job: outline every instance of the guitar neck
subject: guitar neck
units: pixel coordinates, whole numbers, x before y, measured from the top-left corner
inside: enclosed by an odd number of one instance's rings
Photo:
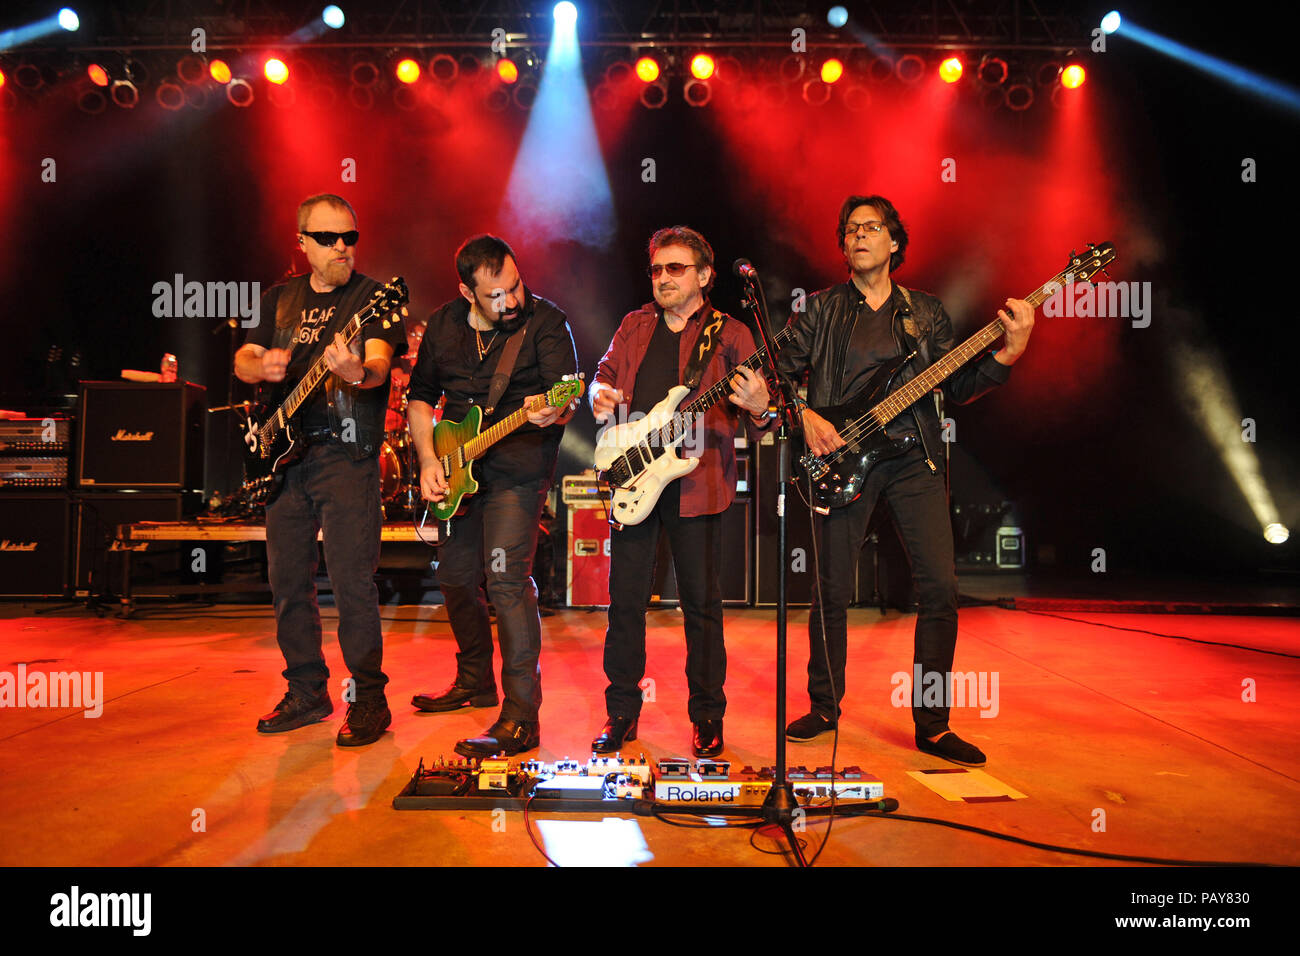
[[[1005,332],[1000,318],[990,323],[872,408],[871,413],[883,426],[907,409],[995,342]],[[1024,298],[1035,309],[1059,289],[1066,278],[1064,273],[1059,274]]]
[[[493,445],[519,428],[527,422],[529,413],[533,411],[539,411],[547,407],[547,395],[539,395],[511,414],[497,422],[463,445],[466,460],[472,460],[482,457]]]
[[[285,419],[292,418],[317,386],[329,372],[323,352],[282,404],[281,408]],[[368,307],[351,319],[344,328],[340,331],[346,342],[350,344],[363,326],[370,318],[374,307]]]

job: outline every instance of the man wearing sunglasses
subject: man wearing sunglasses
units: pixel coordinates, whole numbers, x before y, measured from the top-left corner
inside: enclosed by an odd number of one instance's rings
[[[680,408],[717,383],[730,377],[729,399],[713,406],[682,443],[681,455],[701,458],[697,468],[665,487],[652,512],[639,523],[611,531],[608,627],[604,651],[607,721],[591,745],[596,752],[614,752],[636,738],[643,696],[639,685],[645,670],[645,616],[653,584],[655,559],[661,527],[668,534],[683,617],[687,649],[688,715],[693,725],[692,751],[701,758],[722,753],[726,665],[719,572],[722,561],[722,515],[733,502],[736,486],[734,438],[739,420],[747,423],[755,435],[771,426],[768,391],[763,378],[740,365],[756,351],[752,334],[744,324],[715,310],[707,297],[714,280],[712,249],[701,234],[682,225],[656,231],[649,244],[652,302],[625,316],[598,368],[589,392],[597,422],[621,423],[646,414],[686,377],[699,377]]]
[[[283,733],[323,719],[332,712],[315,586],[319,530],[339,619],[338,640],[352,678],[343,691],[348,713],[336,739],[339,746],[362,746],[376,741],[391,722],[384,689],[388,679],[382,670],[382,638],[374,573],[378,564],[382,523],[377,457],[383,442],[391,360],[407,349],[401,316],[395,313],[367,324],[350,346],[338,331],[365,307],[379,283],[353,270],[355,247],[359,239],[355,214],[346,200],[329,193],[304,199],[297,212],[297,242],[310,270],[268,290],[263,297],[260,322],[235,355],[235,375],[246,383],[267,383],[272,409],[322,355],[331,373],[304,404],[297,427],[302,456],[284,470],[281,489],[266,507],[268,571],[288,689],[279,705],[257,723],[259,733]]]
[[[868,472],[859,498],[816,519],[820,577],[809,619],[808,687],[812,710],[787,726],[787,740],[808,742],[836,727],[845,690],[847,611],[854,589],[857,557],[863,546],[870,517],[880,497],[888,503],[911,564],[918,600],[913,662],[922,675],[914,692],[912,712],[917,749],[957,764],[978,767],[987,762],[984,753],[949,730],[949,707],[921,697],[921,687],[934,686],[936,674],[946,702],[956,643],[958,595],[939,420],[933,403],[923,399],[885,426],[888,438],[913,440],[916,444],[899,456],[882,461]],[[881,364],[915,351],[915,357],[901,372],[896,388],[942,358],[956,345],[950,319],[937,297],[893,283],[890,273],[902,264],[909,237],[893,204],[881,196],[849,196],[841,206],[836,238],[850,274],[848,281],[808,296],[805,310],[790,317],[795,339],[780,350],[778,368],[794,377],[808,373],[808,405],[825,408],[854,400]],[[1033,325],[1033,307],[1023,300],[1009,299],[999,315],[1007,332],[1002,347],[967,363],[942,385],[946,396],[958,404],[969,403],[1008,379],[1011,365],[1023,354]],[[814,455],[825,455],[847,444],[834,425],[808,406],[800,408],[805,442]]]

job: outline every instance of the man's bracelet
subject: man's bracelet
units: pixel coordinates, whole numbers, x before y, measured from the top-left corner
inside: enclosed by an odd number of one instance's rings
[[[368,367],[363,365],[363,373],[361,378],[354,382],[346,382],[347,385],[351,387],[359,387],[365,382],[368,376]]]

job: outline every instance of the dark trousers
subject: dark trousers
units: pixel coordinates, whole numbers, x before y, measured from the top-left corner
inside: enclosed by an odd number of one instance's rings
[[[821,600],[814,594],[809,626],[808,688],[813,711],[832,719],[838,716],[845,691],[845,667],[847,647],[847,609],[853,598],[858,555],[864,543],[868,522],[881,494],[891,509],[912,568],[919,608],[914,640],[914,664],[921,665],[922,681],[930,672],[940,672],[945,689],[949,686],[957,633],[957,592],[951,523],[942,471],[932,474],[919,448],[878,465],[868,474],[863,493],[854,503],[817,518],[815,524],[819,553]],[[917,707],[914,699],[913,714],[917,735],[933,736],[948,728],[948,707]]]
[[[318,566],[317,531],[321,532],[326,563],[338,615],[338,639],[345,663],[355,681],[356,700],[382,698],[388,679],[382,670],[382,634],[374,574],[378,565],[382,524],[377,459],[355,460],[337,443],[308,445],[304,458],[287,469],[281,490],[266,508],[268,572],[277,623],[277,639],[287,665],[283,673],[292,691],[304,696],[315,696],[326,690],[329,674],[322,652],[322,630],[314,581]]]
[[[495,607],[502,660],[501,680],[504,697],[500,718],[522,722],[536,722],[542,700],[540,669],[541,628],[536,586],[531,576],[542,507],[549,482],[540,481],[483,491],[466,498],[466,513],[451,519],[450,536],[439,548],[438,580],[458,647],[456,684],[487,690],[494,687],[492,634],[487,601]]]
[[[680,517],[680,481],[674,481],[666,488],[654,510],[640,523],[611,532],[610,602],[603,663],[609,683],[605,694],[608,716],[636,717],[641,712],[642,694],[639,684],[646,670],[645,616],[654,581],[656,551],[662,525],[669,539],[684,623],[687,650],[688,716],[693,723],[724,717],[726,664],[719,571],[722,559],[722,515]]]

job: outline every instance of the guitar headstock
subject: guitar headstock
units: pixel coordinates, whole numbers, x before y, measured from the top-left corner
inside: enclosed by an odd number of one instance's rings
[[[1114,260],[1116,255],[1113,244],[1108,241],[1097,245],[1088,244],[1087,253],[1081,254],[1072,251],[1069,263],[1064,271],[1065,275],[1070,277],[1076,282],[1090,282],[1098,272],[1104,272],[1106,266]]]
[[[409,291],[403,278],[397,275],[375,290],[370,303],[376,315],[385,315],[396,310],[409,301]]]
[[[567,376],[562,380],[551,387],[547,393],[547,403],[549,407],[560,408],[566,406],[583,394],[585,386],[581,373],[575,376]]]

